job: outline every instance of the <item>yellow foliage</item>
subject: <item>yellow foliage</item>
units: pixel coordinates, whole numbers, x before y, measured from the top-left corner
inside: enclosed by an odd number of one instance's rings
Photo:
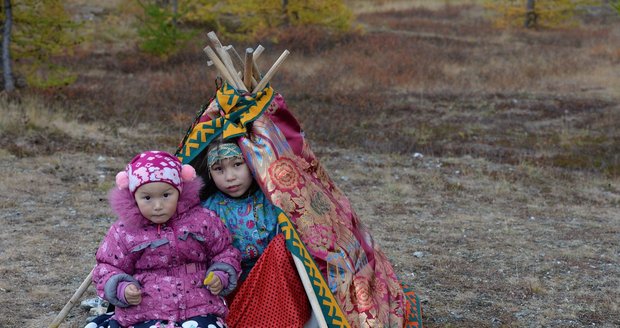
[[[67,13],[61,0],[22,0],[13,2],[13,27],[11,33],[10,49],[16,72],[25,77],[29,85],[40,87],[63,85],[71,83],[75,80],[75,76],[64,67],[53,64],[52,59],[56,56],[62,54],[70,54],[81,39],[76,30],[79,24],[73,22]],[[2,12],[1,19],[5,20]]]
[[[577,24],[575,16],[578,12],[588,6],[602,5],[601,0],[536,0],[535,5],[536,23],[537,27],[552,28],[567,26]],[[526,15],[526,6],[527,0],[484,0],[485,7],[495,13],[495,17],[494,21],[495,25],[502,28],[507,27],[520,27],[524,26]]]
[[[345,31],[350,28],[353,17],[351,12],[342,1],[323,0],[321,1],[292,1],[287,8],[287,16],[293,18],[291,20],[294,25],[319,25],[329,27],[339,31]]]
[[[253,38],[267,31],[284,26],[315,25],[338,31],[347,31],[351,26],[353,18],[352,12],[346,6],[342,0],[289,0],[285,7],[282,0],[187,0],[187,14],[182,18],[186,22],[210,26],[221,35],[225,35],[229,38],[240,40]]]

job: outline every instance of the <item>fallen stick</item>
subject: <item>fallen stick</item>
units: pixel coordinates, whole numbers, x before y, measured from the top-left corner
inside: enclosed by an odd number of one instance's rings
[[[51,324],[50,324],[49,328],[57,328],[60,324],[65,318],[76,303],[78,299],[82,296],[89,286],[91,284],[94,270],[93,268],[75,292],[68,302],[58,314]]]
[[[263,89],[269,81],[274,75],[277,71],[290,52],[287,50],[285,50],[276,61],[261,80],[252,93],[255,93]]]

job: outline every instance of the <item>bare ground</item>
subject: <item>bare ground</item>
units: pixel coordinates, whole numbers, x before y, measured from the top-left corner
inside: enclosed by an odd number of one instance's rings
[[[338,105],[338,98],[319,94],[310,102],[294,88],[300,75],[303,83],[311,83],[314,71],[284,70],[276,82],[306,129],[313,148],[338,185],[345,191],[363,222],[367,224],[405,282],[414,286],[422,302],[426,327],[616,327],[620,325],[620,157],[620,132],[616,126],[620,119],[618,62],[620,50],[609,46],[620,39],[618,24],[605,33],[593,34],[505,34],[480,30],[479,19],[468,6],[455,15],[453,7],[437,11],[422,9],[404,15],[394,12],[362,18],[373,30],[362,43],[377,42],[373,37],[388,41],[394,33],[406,38],[439,62],[439,54],[450,54],[440,70],[434,71],[430,60],[416,70],[416,80],[384,89],[390,101],[367,100],[391,114],[353,113]],[[58,119],[54,113],[43,115],[45,129],[29,129],[29,122],[22,122],[23,133],[3,131],[0,152],[0,222],[6,227],[0,231],[0,327],[42,327],[50,323],[92,268],[97,245],[113,220],[105,198],[116,174],[135,152],[155,147],[173,152],[184,131],[178,128],[158,129],[158,122],[119,127],[85,109],[84,118]],[[155,70],[119,73],[122,59],[108,59],[100,67],[85,59],[93,68],[69,91],[122,92],[118,87],[138,91],[150,88],[132,82],[158,81]],[[348,63],[336,55],[340,51],[351,51],[354,45],[346,44],[317,59],[290,59],[289,67],[314,67],[324,74]],[[529,59],[539,65],[521,64],[525,72],[500,69],[514,64],[505,59],[517,50],[522,55],[538,49]],[[83,326],[87,313],[76,306],[61,327]],[[197,95],[185,112],[189,119],[204,97]],[[76,106],[91,106],[93,99],[85,99]],[[556,68],[550,58],[564,62],[564,67]],[[185,73],[196,67],[204,62],[188,64]],[[365,66],[364,73],[372,75],[372,67]],[[95,296],[91,286],[84,297]],[[321,108],[336,108],[325,115]],[[417,61],[424,61],[423,54],[416,54]],[[320,117],[339,122],[331,125]]]

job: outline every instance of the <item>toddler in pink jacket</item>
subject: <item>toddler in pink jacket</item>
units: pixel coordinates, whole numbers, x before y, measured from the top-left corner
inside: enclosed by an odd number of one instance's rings
[[[199,192],[203,184],[191,166],[181,164],[179,160],[169,153],[158,151],[149,151],[137,155],[116,178],[117,187],[110,192],[110,203],[118,218],[105,237],[96,254],[97,263],[93,279],[99,295],[115,306],[115,313],[106,323],[97,323],[97,327],[212,327],[225,327],[224,320],[228,310],[223,297],[235,289],[240,271],[240,252],[232,246],[230,234],[219,218],[211,211],[200,206]]]

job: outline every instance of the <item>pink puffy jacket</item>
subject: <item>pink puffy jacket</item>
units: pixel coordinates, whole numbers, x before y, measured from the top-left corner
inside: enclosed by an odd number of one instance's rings
[[[157,225],[143,217],[129,189],[113,189],[110,193],[110,203],[119,218],[112,226],[102,242],[96,254],[97,265],[94,272],[93,280],[96,285],[98,294],[116,306],[114,318],[123,326],[155,319],[171,320],[177,322],[199,315],[214,314],[224,318],[228,312],[223,297],[235,288],[240,271],[240,253],[231,245],[231,236],[218,217],[211,211],[200,206],[199,191],[202,186],[202,180],[198,179],[184,183],[183,189],[179,197],[176,214],[165,224]],[[138,284],[142,291],[142,302],[131,307],[116,295],[118,284],[124,282],[133,282]],[[211,271],[218,272],[219,277],[228,277],[228,281],[223,281],[224,289],[217,297],[202,285],[205,277]]]

